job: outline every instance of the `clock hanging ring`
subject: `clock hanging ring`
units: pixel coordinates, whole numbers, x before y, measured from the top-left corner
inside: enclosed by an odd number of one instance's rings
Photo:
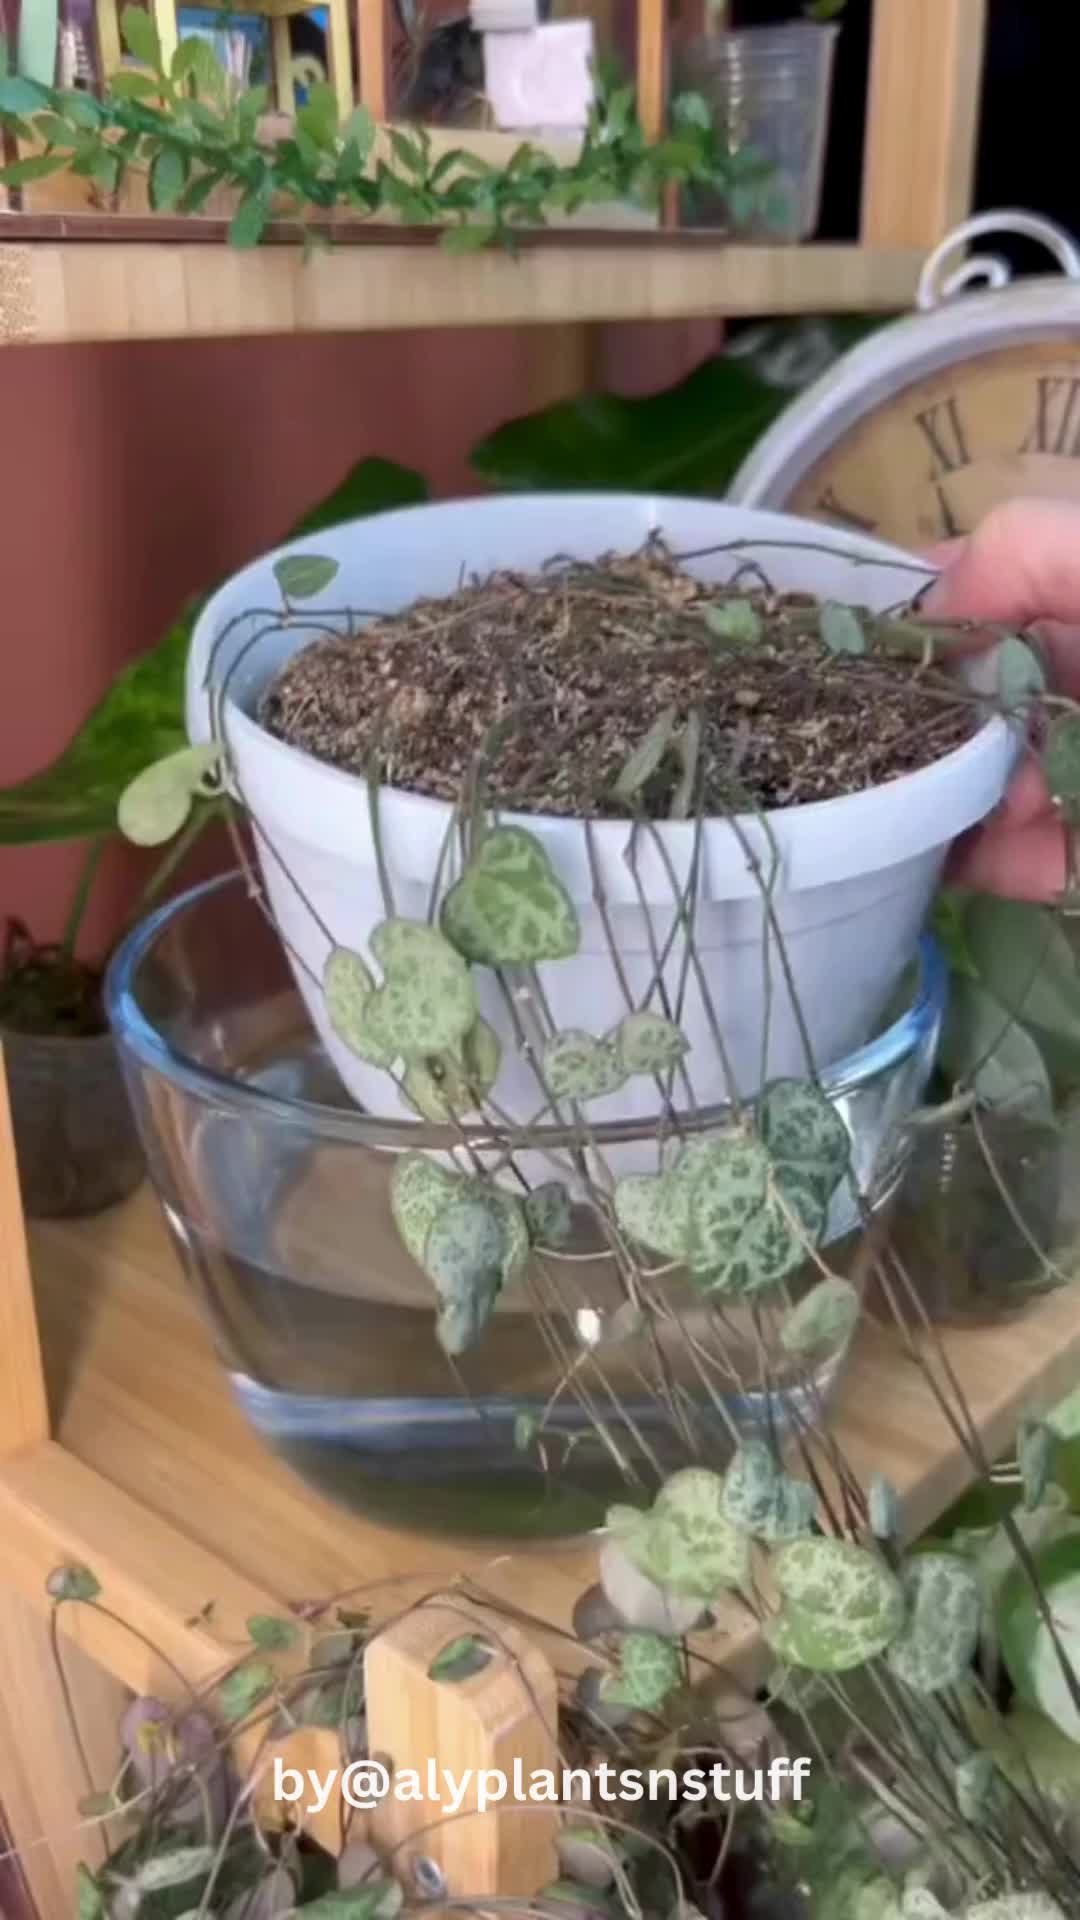
[[[928,260],[919,288],[918,312],[881,329],[852,351],[791,406],[758,444],[735,478],[729,497],[743,504],[794,511],[917,549],[967,533],[996,504],[1023,495],[1080,500],[1080,248],[1059,228],[1025,213],[979,215],[957,230]],[[971,241],[1005,233],[1040,241],[1056,259],[1060,273],[1010,285],[1010,269],[999,257],[966,255]]]

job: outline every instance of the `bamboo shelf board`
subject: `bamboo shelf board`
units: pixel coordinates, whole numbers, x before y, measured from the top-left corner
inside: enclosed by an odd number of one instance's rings
[[[425,1541],[350,1516],[310,1490],[268,1454],[237,1413],[170,1246],[153,1195],[145,1188],[133,1200],[89,1223],[40,1223],[30,1229],[31,1258],[54,1438],[0,1464],[0,1580],[42,1605],[44,1577],[62,1558],[84,1558],[103,1580],[112,1607],[141,1624],[186,1669],[208,1670],[249,1613],[376,1582],[388,1582],[379,1612],[463,1570],[504,1600],[566,1627],[576,1598],[596,1577],[589,1547],[512,1549]],[[928,1526],[970,1481],[969,1468],[920,1376],[890,1335],[870,1324],[849,1364],[833,1424],[856,1471],[887,1471],[903,1496],[906,1531],[913,1534]],[[1023,1319],[993,1329],[952,1331],[945,1342],[991,1456],[1007,1448],[1022,1414],[1047,1411],[1080,1379],[1080,1293],[1067,1290],[1038,1303]],[[66,1610],[87,1650],[132,1686],[162,1678],[143,1647],[79,1610]],[[734,1656],[751,1652],[746,1628],[731,1618],[711,1651]],[[216,1602],[212,1628],[195,1620],[208,1601]]]
[[[835,245],[778,247],[732,244],[706,233],[554,232],[524,237],[517,258],[493,251],[458,258],[445,253],[430,229],[343,227],[332,251],[305,260],[293,234],[281,230],[251,253],[230,250],[219,222],[73,215],[0,215],[0,345],[218,337],[263,334],[557,323],[837,311],[899,311],[911,305],[923,260],[922,250]]]

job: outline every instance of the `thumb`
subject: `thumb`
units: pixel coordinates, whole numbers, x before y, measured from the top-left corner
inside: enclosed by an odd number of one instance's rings
[[[993,510],[957,552],[943,555],[944,569],[920,601],[919,612],[925,617],[947,620],[989,621],[1022,627],[1044,619],[1080,626],[1080,506],[1055,501],[1017,500]],[[1080,673],[1080,645],[1078,641],[1071,678]]]

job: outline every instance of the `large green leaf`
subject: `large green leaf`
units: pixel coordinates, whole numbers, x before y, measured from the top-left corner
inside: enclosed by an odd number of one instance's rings
[[[147,766],[188,744],[184,718],[184,669],[192,630],[205,599],[192,600],[163,639],[145,655],[122,670],[72,741],[50,766],[0,793],[0,844],[23,844],[89,837],[113,830],[120,795]],[[356,464],[339,487],[305,517],[288,537],[295,537],[427,498],[427,487],[420,474],[375,457]]]
[[[659,394],[629,399],[609,393],[587,394],[505,424],[473,449],[471,463],[484,479],[500,489],[660,491],[675,494],[723,495],[749,449],[789,402],[791,394],[768,384],[748,364],[718,356],[703,363],[680,384]]]
[[[853,316],[850,320],[775,325],[762,330],[758,346],[711,358],[670,389],[642,398],[627,399],[611,393],[586,394],[504,424],[472,450],[471,461],[478,474],[498,489],[659,491],[691,495],[722,496],[754,443],[793,399],[803,378],[822,371],[821,341],[800,375],[794,348],[810,323],[835,357],[882,323],[880,317]]]

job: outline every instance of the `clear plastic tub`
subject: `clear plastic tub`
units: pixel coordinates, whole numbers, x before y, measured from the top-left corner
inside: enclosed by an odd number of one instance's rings
[[[738,218],[738,209],[717,198],[695,197],[684,208],[684,220],[694,225],[736,225],[758,238],[798,243],[814,234],[819,220],[838,26],[804,21],[723,33],[689,42],[680,60],[677,88],[702,94],[725,132],[729,153],[767,159],[775,170],[775,213],[748,223]]]

